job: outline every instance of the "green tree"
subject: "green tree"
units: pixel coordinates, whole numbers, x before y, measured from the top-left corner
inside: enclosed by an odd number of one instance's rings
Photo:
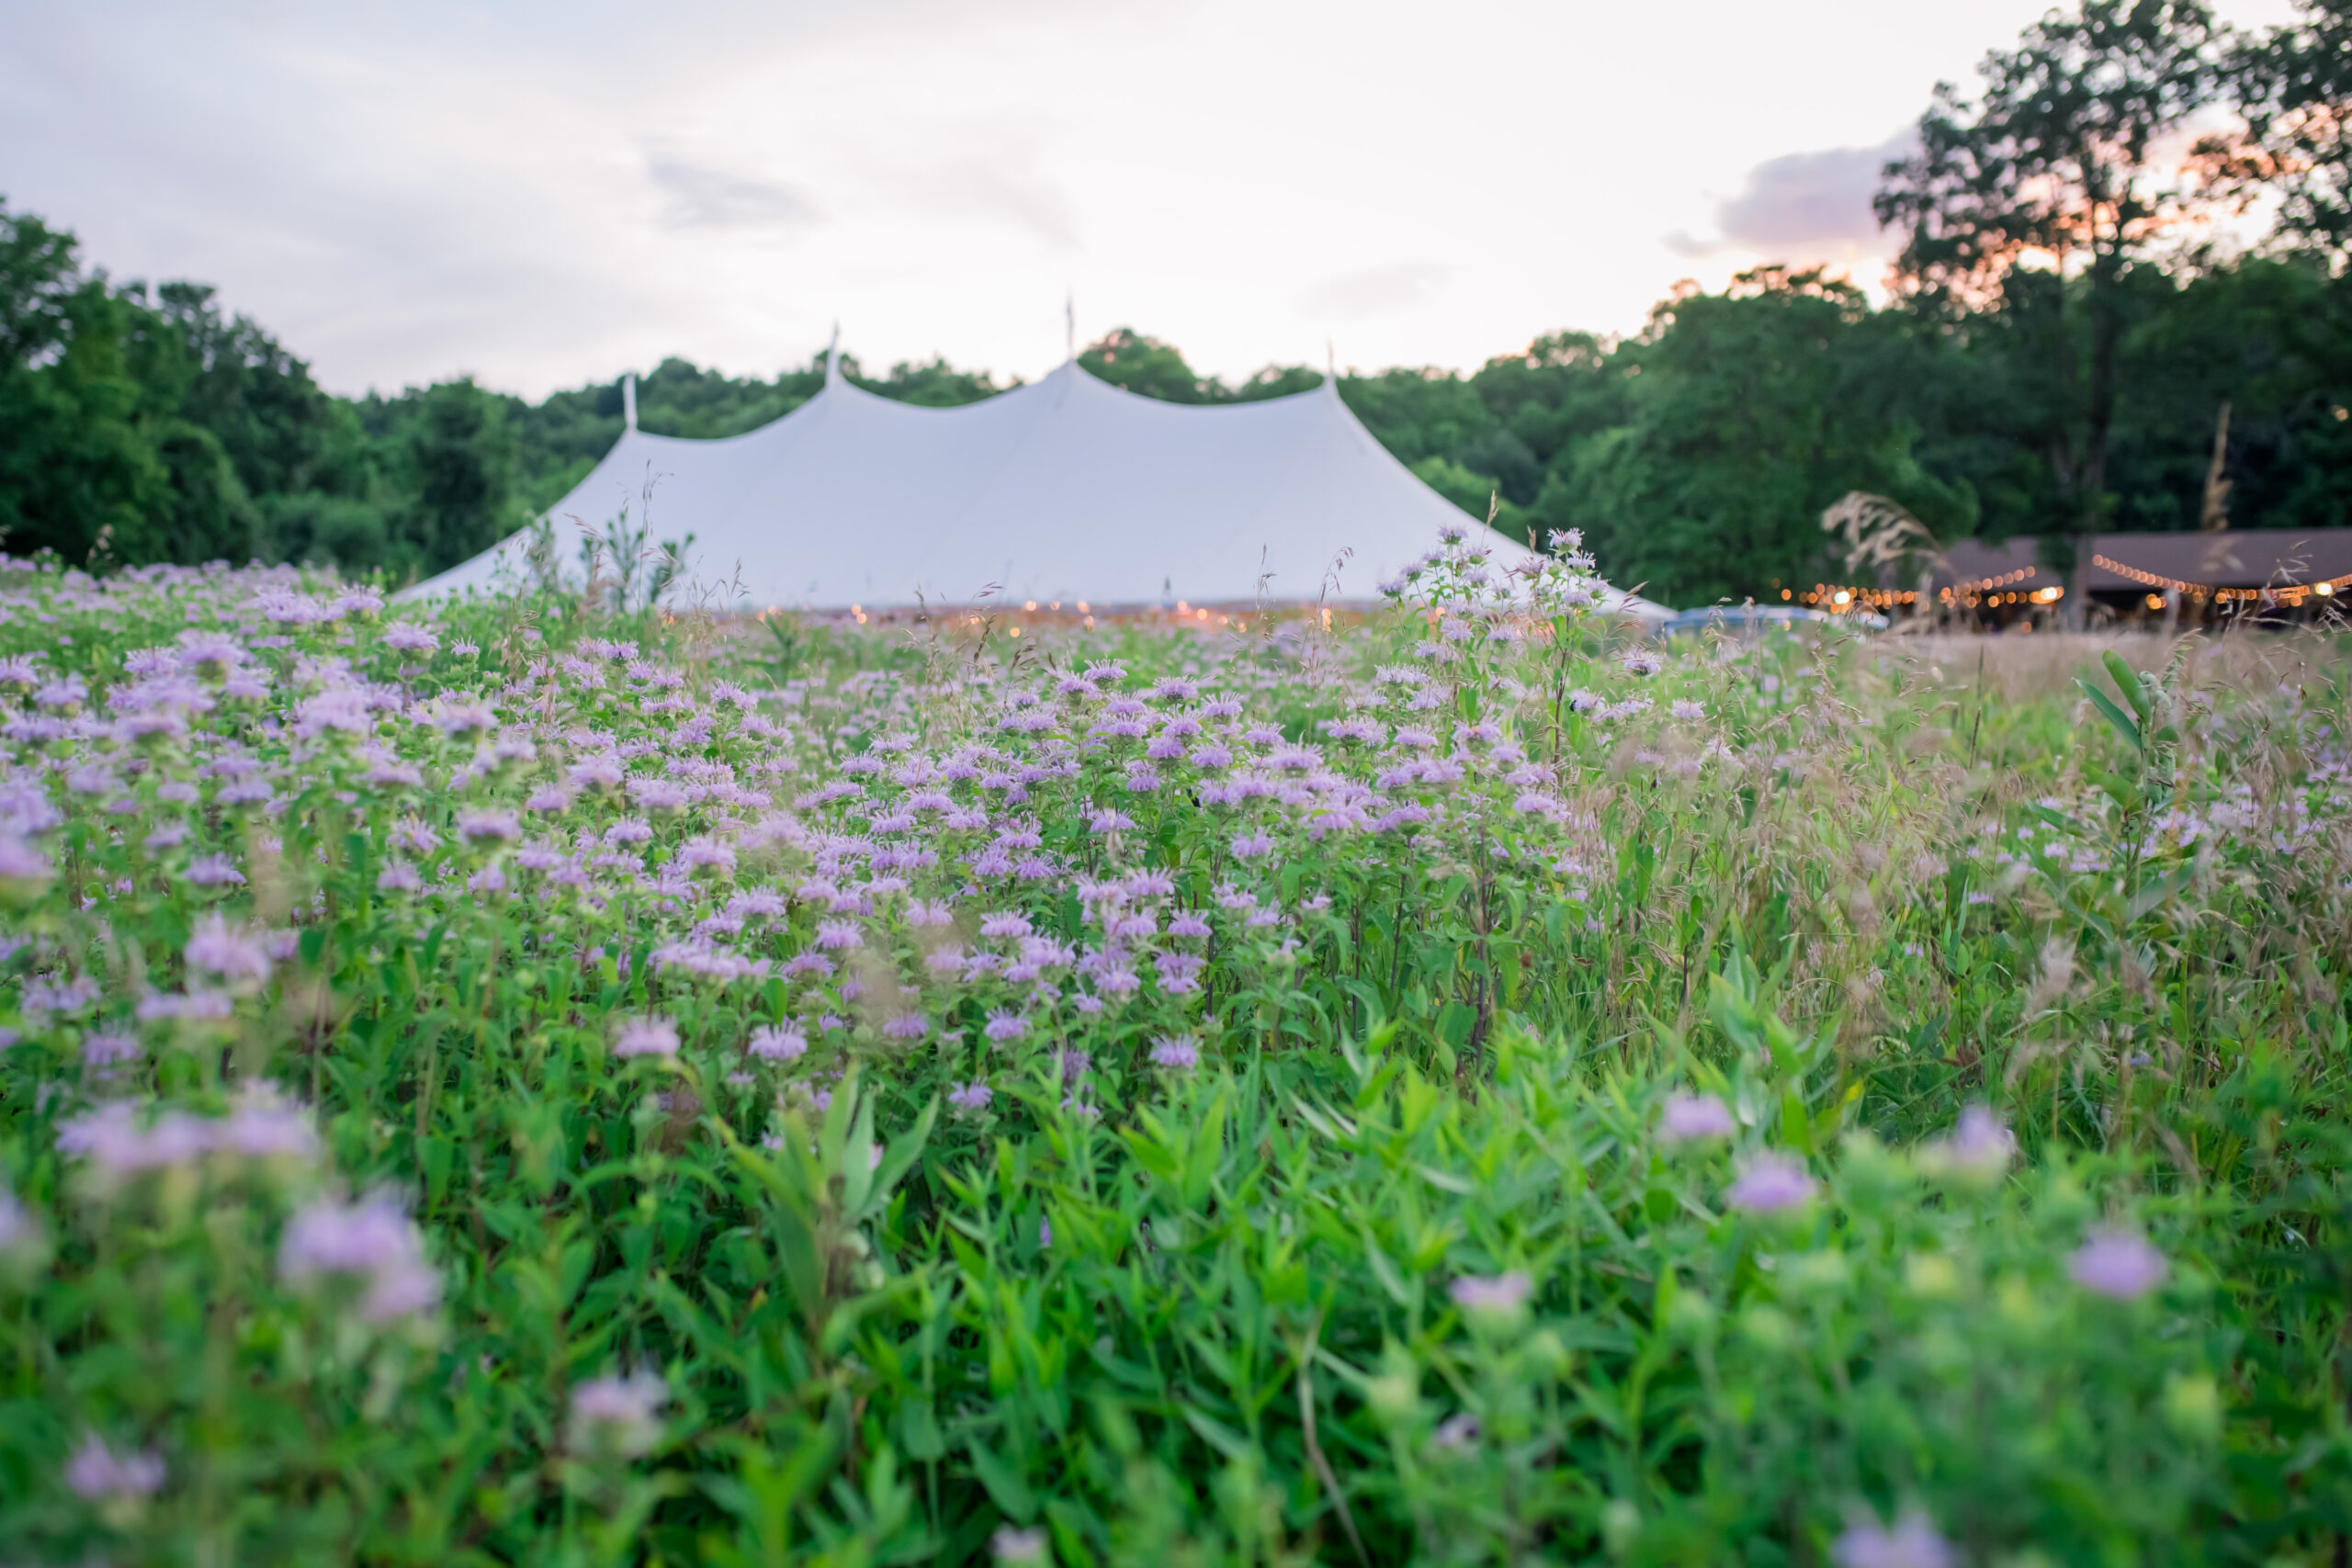
[[[135,307],[82,271],[73,234],[0,206],[0,545],[17,554],[51,547],[78,564],[102,539],[132,532],[167,491],[170,476],[140,423],[141,390],[126,351],[138,320]]]
[[[1672,602],[1701,603],[1803,589],[1827,570],[1819,514],[1848,490],[1865,490],[1898,500],[1944,536],[1970,531],[1975,519],[1973,496],[1928,474],[1912,454],[1917,430],[1900,416],[1877,375],[1879,339],[1912,330],[1900,316],[1874,313],[1852,284],[1775,267],[1742,274],[1723,296],[1688,292],[1659,306],[1644,335],[1614,352],[1626,384],[1624,421],[1584,435],[1538,499],[1533,517],[1544,529],[1581,528],[1612,581],[1642,583]]]
[[[2289,246],[2313,249],[2340,272],[2352,259],[2352,0],[2300,0],[2295,22],[2237,39],[2225,65],[2232,96],[2245,123],[2233,133],[2207,137],[2196,147],[2198,164],[2217,193],[2245,210],[2265,197],[2277,197],[2273,233]]]
[[[1327,372],[1305,365],[1279,366],[1268,365],[1230,392],[1231,400],[1246,402],[1293,395],[1317,389],[1327,378]]]
[[[423,575],[434,574],[480,553],[519,526],[527,515],[514,493],[514,446],[503,400],[466,378],[434,386],[416,398],[413,419],[402,434],[401,459],[409,497],[403,522],[406,546]]]
[[[1897,275],[1921,308],[1946,313],[1991,307],[2046,313],[2041,331],[2056,394],[2044,442],[2068,514],[2048,520],[2054,530],[2073,536],[2074,578],[2064,614],[2079,625],[2089,561],[2085,538],[2106,525],[2112,507],[2106,468],[2118,395],[2118,353],[2127,323],[2120,296],[2129,269],[2170,227],[2192,195],[2158,154],[2158,144],[2211,100],[2216,85],[2215,27],[2199,0],[2084,0],[2075,14],[2054,12],[2027,28],[2016,48],[1989,54],[1980,66],[1980,95],[1972,103],[1943,83],[1918,125],[1919,151],[1888,168],[1874,207],[1880,222],[1906,231]],[[2051,283],[2018,276],[2039,269]]]
[[[2307,528],[2352,526],[2352,422],[2338,416],[2352,401],[2352,275],[2331,276],[2308,254],[2283,259],[2251,258],[2181,280],[2152,279],[2120,351],[2124,393],[2120,404],[2111,469],[2121,526],[2154,529],[2196,528],[2214,435],[2227,409],[2224,475],[2230,485],[2228,515],[2234,525]]]
[[[1120,326],[1088,346],[1078,355],[1078,366],[1100,379],[1136,394],[1165,401],[1192,404],[1218,400],[1224,389],[1203,381],[1172,345]]]
[[[989,372],[956,369],[941,355],[925,362],[894,364],[888,376],[876,381],[858,378],[857,384],[881,396],[920,406],[952,407],[978,401],[1005,389]]]

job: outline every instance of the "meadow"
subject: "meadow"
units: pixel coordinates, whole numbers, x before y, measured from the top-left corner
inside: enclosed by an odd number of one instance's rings
[[[12,1563],[2343,1563],[2352,1523],[2346,1098],[2352,857],[2345,667],[2330,636],[1939,642],[1844,633],[1644,644],[1610,621],[1574,548],[1511,578],[1453,538],[1363,622],[1261,613],[1216,633],[1147,625],[1023,628],[989,613],[888,626],[615,610],[601,595],[541,592],[424,607],[289,569],[1,570],[0,1557]]]

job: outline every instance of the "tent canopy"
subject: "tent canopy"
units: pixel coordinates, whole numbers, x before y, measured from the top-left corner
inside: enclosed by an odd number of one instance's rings
[[[1334,380],[1306,392],[1244,404],[1201,407],[1164,403],[1107,385],[1069,362],[1039,381],[969,405],[943,409],[904,404],[859,389],[830,366],[823,390],[784,418],[735,438],[690,441],[631,429],[548,513],[567,556],[574,525],[605,531],[625,507],[653,540],[693,538],[683,576],[701,584],[741,586],[747,605],[820,608],[972,602],[992,587],[1000,598],[1114,605],[1255,601],[1307,599],[1372,600],[1378,585],[1434,547],[1441,525],[1472,523],[1385,450],[1339,399]],[[488,588],[524,570],[528,535],[520,535],[410,591],[419,596]],[[1506,565],[1528,551],[1498,534],[1492,546]]]

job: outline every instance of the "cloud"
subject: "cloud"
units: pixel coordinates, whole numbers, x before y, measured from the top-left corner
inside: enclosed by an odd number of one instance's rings
[[[1355,363],[1467,366],[1560,326],[1631,331],[1676,276],[1706,280],[1798,247],[1860,275],[1869,258],[1819,254],[1868,242],[1869,147],[2049,0],[1888,8],[1884,0],[1811,0],[1803,29],[1751,0],[1597,7],[1491,1],[1449,9],[1442,28],[1408,0],[409,0],[319,7],[277,0],[18,0],[0,55],[0,194],[83,234],[88,257],[123,277],[198,277],[271,329],[336,389],[396,387],[463,368],[533,397],[677,354],[739,373],[806,363],[838,312],[869,365],[930,356],[1035,377],[1060,360],[1065,287],[1098,326],[1124,321],[1180,344],[1201,370],[1239,378],[1270,360],[1317,359],[1333,332]],[[1593,69],[1568,96],[1497,84],[1495,60],[1649,60],[1676,59],[1674,112],[1659,113],[1654,75]],[[1593,157],[1638,124],[1644,158]],[[1841,149],[1774,164],[1746,173],[1772,150]],[[1363,103],[1410,104],[1409,114],[1348,114]],[[1691,233],[1680,255],[1657,238],[1679,224]],[[2233,12],[2289,0],[2217,0]]]
[[[784,185],[698,164],[676,152],[656,146],[646,148],[647,173],[653,185],[669,198],[659,220],[664,229],[743,228],[769,225],[806,226],[819,221],[818,210],[803,197]]]
[[[923,221],[967,222],[1021,232],[1058,251],[1080,250],[1080,225],[1067,190],[1039,167],[1038,149],[1050,136],[1045,123],[1025,117],[984,117],[951,122],[922,147],[866,148],[853,168],[876,208],[895,208]],[[942,157],[937,147],[958,148],[955,153]]]
[[[1739,193],[1717,202],[1715,217],[1716,237],[1709,239],[1677,231],[1663,237],[1668,249],[1687,259],[1702,259],[1729,252],[1742,252],[1780,261],[1844,260],[1885,250],[1885,239],[1871,210],[1871,199],[1880,187],[1885,164],[1907,156],[1915,144],[1908,129],[1880,146],[1844,147],[1781,155],[1751,168]]]
[[[1307,317],[1342,321],[1358,321],[1404,312],[1423,305],[1452,276],[1453,267],[1433,262],[1411,262],[1365,269],[1328,277],[1311,286],[1300,298],[1298,310]]]

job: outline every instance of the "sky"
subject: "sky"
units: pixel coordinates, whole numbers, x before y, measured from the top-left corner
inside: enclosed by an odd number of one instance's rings
[[[1178,344],[1196,368],[1238,379],[1270,363],[1471,367],[1559,328],[1631,333],[1678,279],[1714,288],[1758,261],[1823,262],[1874,287],[1889,248],[1868,212],[1877,171],[1944,79],[1962,81],[2050,0],[1667,0],[1522,4],[1370,0],[609,0],[400,1],[17,0],[0,44],[0,196],[79,234],[87,258],[120,278],[204,280],[304,357],[334,391],[390,390],[461,374],[532,398],[680,355],[740,376],[806,364],[834,331],[868,368],[933,356],[1034,379],[1065,356],[1067,301],[1081,342],[1125,324]],[[2243,26],[2285,19],[2289,0],[2236,0],[2219,10]]]

